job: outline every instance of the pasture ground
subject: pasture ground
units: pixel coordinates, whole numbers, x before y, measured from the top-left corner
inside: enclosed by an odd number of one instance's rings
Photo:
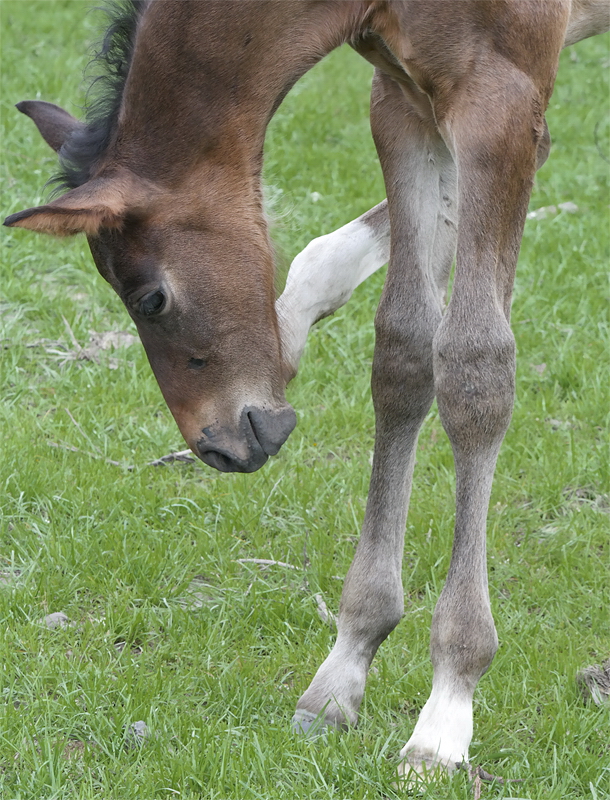
[[[299,416],[298,427],[278,456],[254,476],[222,476],[199,464],[148,465],[150,461],[184,447],[139,346],[123,335],[114,351],[93,347],[91,360],[79,357],[95,332],[135,331],[120,303],[94,269],[84,238],[60,242],[19,231],[4,231],[1,271],[2,377],[0,600],[2,694],[0,732],[0,796],[9,800],[205,798],[210,800],[392,798],[397,756],[429,691],[428,632],[432,611],[448,567],[452,530],[454,481],[450,448],[434,409],[422,429],[404,560],[405,618],[375,658],[359,728],[315,742],[294,738],[288,727],[294,704],[332,644],[333,632],[317,615],[316,594],[335,612],[363,515],[373,440],[373,416],[369,388],[374,310],[384,276],[379,274],[358,290],[349,305],[313,330],[300,372],[287,393]],[[609,711],[583,702],[574,680],[578,670],[610,655],[607,440],[608,386],[608,36],[566,51],[548,116],[554,147],[532,194],[531,210],[571,201],[578,209],[527,221],[515,294],[513,324],[519,351],[518,392],[513,421],[500,457],[489,516],[490,592],[501,644],[496,660],[477,690],[472,764],[524,783],[484,785],[482,797],[539,800],[601,800],[610,796]],[[310,72],[285,101],[269,131],[265,177],[280,259],[285,264],[312,238],[359,215],[385,195],[366,119],[371,68],[344,48]],[[81,75],[99,20],[82,2],[4,2],[0,3],[2,40],[3,215],[42,202],[56,161],[29,121],[11,108],[18,100],[42,97],[76,112],[83,99]],[[427,789],[428,798],[472,798],[467,776]],[[152,735],[144,747],[126,747],[128,725],[144,719]],[[43,618],[61,610],[70,626],[47,630]],[[243,558],[285,562],[264,567]]]

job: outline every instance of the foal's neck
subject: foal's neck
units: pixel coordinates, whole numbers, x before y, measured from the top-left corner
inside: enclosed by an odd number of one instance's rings
[[[264,135],[269,120],[293,84],[328,52],[356,35],[364,21],[368,2],[314,2],[310,0],[239,2],[222,0],[218,2],[152,2],[140,21],[129,75],[126,84],[115,138],[108,154],[144,177],[165,184],[179,183],[205,161],[221,168],[240,168],[252,177],[260,173]]]

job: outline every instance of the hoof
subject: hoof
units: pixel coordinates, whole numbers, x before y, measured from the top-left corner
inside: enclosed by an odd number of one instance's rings
[[[302,709],[297,709],[292,719],[291,724],[292,729],[295,733],[309,737],[314,737],[322,735],[330,731],[340,730],[338,725],[324,717],[323,711],[318,714]]]
[[[452,774],[456,769],[462,765],[455,762],[446,763],[434,758],[427,758],[411,751],[398,766],[398,773],[397,788],[422,788],[432,782]]]

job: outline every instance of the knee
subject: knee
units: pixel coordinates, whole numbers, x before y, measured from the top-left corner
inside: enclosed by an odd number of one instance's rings
[[[511,415],[514,397],[515,343],[512,332],[503,314],[499,311],[490,323],[471,326],[460,326],[444,319],[435,338],[433,350],[435,391],[443,424],[453,442],[461,437],[474,438],[480,443],[481,436],[493,438],[503,437]]]
[[[373,397],[377,411],[395,411],[403,415],[426,413],[434,395],[434,376],[432,351],[434,335],[440,321],[440,310],[433,308],[419,310],[411,315],[396,307],[390,309],[380,306],[375,320],[376,342],[372,373],[372,383]]]

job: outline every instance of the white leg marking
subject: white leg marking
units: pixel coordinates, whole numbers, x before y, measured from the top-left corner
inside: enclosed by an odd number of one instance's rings
[[[381,224],[374,226],[363,220],[372,212],[368,213],[331,233],[312,240],[302,252],[297,255],[291,265],[284,291],[276,303],[284,361],[296,373],[310,327],[317,321],[334,312],[348,301],[356,287],[387,262],[389,255],[389,224],[386,214],[375,215],[381,218]]]
[[[468,761],[468,750],[473,731],[472,696],[452,686],[450,681],[435,680],[431,694],[421,712],[412,736],[400,752],[400,756],[405,760],[399,765],[399,774],[408,778],[408,773],[412,770],[419,774],[432,771],[437,767],[443,766],[451,773],[457,764]]]

